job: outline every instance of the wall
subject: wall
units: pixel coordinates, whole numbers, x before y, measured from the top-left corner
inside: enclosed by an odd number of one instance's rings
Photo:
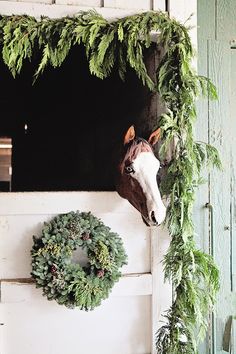
[[[235,0],[226,0],[209,1],[199,0],[198,5],[198,65],[199,73],[209,77],[216,86],[218,97],[217,101],[205,100],[199,101],[198,110],[198,121],[196,127],[196,135],[199,140],[208,142],[216,147],[219,151],[223,167],[222,171],[215,169],[210,172],[206,170],[205,177],[208,181],[200,189],[195,207],[195,214],[196,230],[199,236],[199,245],[207,252],[212,254],[218,266],[220,273],[220,287],[215,312],[209,327],[209,332],[206,341],[199,352],[219,354],[226,352],[236,353],[236,330],[235,319],[231,329],[227,327],[231,318],[236,316],[236,284],[235,280],[236,274],[236,258],[235,235],[236,230],[235,203],[236,188],[235,183],[235,170],[236,166],[235,157],[235,100],[236,88],[235,84],[236,58],[234,46],[234,41],[236,37],[235,12]],[[205,208],[205,203],[210,203],[211,210]]]

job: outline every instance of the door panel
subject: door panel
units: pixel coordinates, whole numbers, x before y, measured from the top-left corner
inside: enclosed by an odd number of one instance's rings
[[[55,302],[50,302],[45,298],[42,297],[41,291],[30,284],[25,284],[3,283],[2,286],[3,319],[5,324],[2,327],[2,333],[1,354],[14,354],[18,353],[31,354],[63,354],[67,353],[80,354],[89,354],[93,353],[104,354],[118,354],[122,353],[131,354],[146,354],[151,352],[151,296],[110,296],[108,300],[103,301],[102,305],[93,311],[87,312],[76,309],[72,310],[59,305]]]
[[[216,102],[207,100],[204,104],[200,102],[199,107],[198,126],[206,129],[206,120],[208,125],[207,130],[208,137],[207,141],[214,145],[219,150],[223,165],[223,171],[212,170],[208,180],[208,191],[209,201],[213,207],[213,222],[208,214],[208,226],[197,225],[197,229],[203,230],[198,242],[201,248],[206,249],[205,245],[209,240],[209,251],[213,254],[220,271],[220,283],[221,287],[218,297],[213,324],[213,332],[211,327],[210,329],[205,343],[204,350],[199,349],[199,354],[223,354],[227,351],[236,354],[236,330],[235,326],[236,306],[235,284],[236,254],[236,189],[235,185],[236,171],[236,49],[231,49],[229,44],[235,44],[236,34],[236,23],[235,19],[236,7],[235,0],[198,0],[198,64],[199,74],[209,77],[216,86],[219,98]],[[227,324],[233,316],[231,340],[229,334]],[[200,202],[194,214],[200,213]],[[231,341],[231,348],[227,347],[227,341]],[[202,133],[204,139],[206,135],[206,130]],[[196,222],[201,222],[198,215]],[[202,195],[198,199],[202,201]],[[204,203],[203,199],[202,208]]]
[[[226,349],[225,342],[230,341],[231,345],[230,352],[236,354],[236,330],[235,326],[236,306],[235,288],[236,250],[236,189],[235,185],[236,165],[236,50],[230,48],[229,41],[223,40],[199,39],[199,74],[208,76],[216,86],[219,99],[215,101],[201,101],[198,105],[197,139],[208,142],[218,149],[222,161],[223,171],[213,169],[208,176],[208,183],[199,190],[195,207],[195,214],[196,230],[198,234],[198,243],[201,248],[212,255],[220,271],[220,288],[213,318],[210,322],[209,330],[204,342],[199,348],[199,353],[224,354],[223,345]],[[231,316],[233,315],[231,339],[229,339],[227,325]],[[203,207],[207,201],[212,205],[213,210],[212,214]]]
[[[230,128],[232,133],[231,160],[231,255],[230,259],[231,263],[231,309],[231,315],[233,316],[232,329],[232,353],[236,353],[236,47],[231,50],[231,102],[230,106],[231,110],[230,112],[231,122]]]
[[[17,352],[27,354],[63,354],[67,352],[71,354],[89,354],[93,353],[102,354],[111,353],[140,354],[155,353],[155,334],[160,322],[161,315],[171,304],[172,289],[168,283],[164,283],[164,276],[161,261],[169,245],[169,237],[165,230],[158,228],[147,228],[142,221],[139,213],[125,200],[121,198],[114,192],[61,192],[35,193],[0,193],[0,284],[1,288],[0,309],[0,354],[13,354]],[[49,220],[57,214],[78,210],[83,211],[90,211],[121,236],[128,256],[128,264],[121,269],[122,275],[120,281],[116,283],[108,299],[103,301],[101,306],[90,312],[81,311],[77,309],[71,310],[59,305],[54,301],[49,302],[42,295],[42,289],[36,289],[30,278],[31,264],[30,251],[32,247],[32,235],[39,235],[44,222]]]
[[[209,40],[209,76],[217,88],[218,96],[218,101],[209,101],[209,142],[218,149],[222,161],[223,171],[212,169],[210,176],[210,203],[213,208],[213,220],[210,219],[212,232],[210,242],[211,252],[220,270],[220,289],[214,317],[212,323],[212,345],[211,352],[215,354],[222,354],[222,343],[225,324],[229,316],[228,299],[231,289],[231,280],[230,257],[231,246],[230,231],[230,200],[231,196],[230,185],[230,152],[231,144],[230,115],[230,49],[229,44],[225,41],[219,41]]]

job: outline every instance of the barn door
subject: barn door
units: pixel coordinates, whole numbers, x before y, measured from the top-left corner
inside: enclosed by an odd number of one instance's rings
[[[235,147],[236,119],[235,113],[236,103],[236,52],[230,48],[229,42],[224,40],[208,41],[208,53],[209,75],[217,87],[219,98],[218,102],[209,102],[209,142],[218,148],[221,158],[223,166],[223,171],[213,170],[210,175],[209,182],[209,201],[211,206],[209,212],[209,233],[210,239],[209,248],[220,270],[220,290],[216,306],[216,310],[211,322],[210,353],[214,354],[229,353],[236,353],[235,340],[234,316],[236,316],[235,291],[235,261],[236,257],[235,240],[236,223],[235,212],[235,195],[236,189],[234,172],[236,168],[236,160],[234,156]]]
[[[209,77],[217,87],[219,99],[214,102],[206,100],[199,101],[198,108],[197,139],[206,141],[215,146],[219,151],[223,166],[223,171],[213,170],[209,175],[207,170],[205,176],[207,182],[199,191],[195,208],[195,216],[196,230],[199,236],[198,240],[200,247],[213,256],[220,270],[220,289],[214,315],[209,320],[209,329],[205,342],[198,348],[201,354],[209,353],[211,354],[236,353],[236,232],[236,102],[236,50],[232,44],[233,32],[236,36],[235,18],[231,13],[236,1],[228,1],[226,7],[226,1],[220,0],[207,2],[200,0],[198,4],[198,23],[199,27],[198,38],[198,73]]]
[[[160,316],[171,304],[171,286],[164,283],[161,260],[169,244],[169,239],[166,233],[158,229],[147,228],[141,220],[139,213],[126,201],[120,198],[116,192],[61,192],[39,193],[0,193],[0,345],[0,354],[65,354],[89,354],[93,353],[102,354],[146,354],[155,353],[155,335]],[[122,277],[114,287],[108,299],[104,300],[101,305],[93,311],[89,312],[68,309],[59,305],[54,301],[50,302],[43,297],[41,289],[36,289],[30,278],[31,262],[32,235],[39,235],[44,222],[49,220],[56,215],[77,209],[91,212],[122,237],[128,258],[128,264],[122,268]]]
[[[236,132],[236,50],[230,48],[229,42],[210,40],[206,41],[200,41],[200,45],[206,50],[200,64],[203,71],[205,62],[205,75],[209,76],[217,87],[219,100],[215,102],[204,101],[199,104],[199,122],[197,128],[197,139],[207,141],[217,148],[221,157],[224,171],[213,170],[208,177],[207,170],[205,176],[209,182],[201,188],[196,204],[195,215],[196,228],[199,236],[199,245],[213,256],[220,270],[220,282],[221,286],[216,307],[215,315],[209,319],[210,324],[208,335],[205,341],[200,347],[200,353],[220,354],[225,352],[236,353],[236,332],[234,321],[236,314],[235,276],[236,248],[235,238],[236,234],[236,187],[235,182],[236,160],[235,156],[236,142],[235,138]]]
[[[229,323],[229,335],[231,335],[232,353],[236,353],[236,47],[231,46],[231,51],[231,103],[230,105],[231,109],[230,113],[231,119],[232,145],[231,150],[231,255],[230,259],[231,271],[230,285],[231,295],[230,304],[232,311],[231,317],[228,319]]]

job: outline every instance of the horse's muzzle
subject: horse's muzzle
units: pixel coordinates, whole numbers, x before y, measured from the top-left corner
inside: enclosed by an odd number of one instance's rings
[[[150,227],[153,226],[157,226],[159,225],[155,218],[156,217],[150,219],[142,215],[142,219],[146,226]]]

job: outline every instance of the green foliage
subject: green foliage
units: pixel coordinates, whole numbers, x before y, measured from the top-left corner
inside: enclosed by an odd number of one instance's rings
[[[43,227],[41,237],[34,237],[34,244],[31,252],[32,256],[32,275],[36,282],[36,286],[43,288],[43,293],[50,300],[56,300],[59,304],[63,304],[69,308],[78,307],[84,310],[91,310],[100,305],[102,300],[108,297],[111,289],[116,281],[118,281],[121,275],[119,268],[126,264],[127,258],[121,239],[116,233],[111,232],[110,228],[104,225],[101,220],[97,218],[90,213],[77,213],[72,212],[57,216]],[[72,253],[79,247],[86,250],[89,261],[89,265],[83,268],[80,264],[72,262]]]
[[[58,68],[62,64],[73,45],[84,44],[91,74],[103,79],[110,75],[112,70],[117,69],[122,80],[124,80],[127,67],[131,67],[142,81],[151,90],[158,93],[165,103],[166,111],[159,119],[163,143],[159,154],[164,160],[171,143],[175,146],[172,158],[168,166],[167,175],[161,186],[162,193],[166,195],[169,201],[166,221],[172,240],[164,261],[165,278],[173,282],[174,302],[165,316],[165,323],[157,333],[157,347],[158,353],[170,354],[197,353],[197,340],[204,335],[206,328],[207,314],[214,304],[219,284],[218,271],[211,257],[196,249],[192,219],[192,209],[196,187],[202,182],[200,173],[204,164],[221,167],[217,150],[208,144],[193,141],[193,124],[196,118],[195,100],[200,95],[207,96],[213,99],[217,98],[215,87],[208,78],[196,75],[191,64],[194,53],[187,28],[163,12],[149,12],[131,16],[109,22],[94,11],[88,11],[71,18],[54,19],[42,18],[39,22],[28,16],[3,16],[0,20],[0,39],[4,61],[14,76],[20,72],[24,60],[32,58],[34,47],[41,51],[41,59],[35,74],[35,80],[48,64]],[[65,240],[68,230],[64,230],[63,237],[55,233],[48,239],[48,231],[44,229],[41,241],[35,241],[33,257],[34,276],[37,280],[38,286],[43,286],[45,295],[69,306],[77,305],[86,309],[96,306],[104,294],[108,294],[109,285],[118,277],[117,272],[112,273],[112,280],[105,275],[102,282],[94,275],[101,265],[109,276],[115,265],[107,253],[114,249],[101,238],[94,249],[86,240],[86,245],[91,262],[90,269],[87,271],[64,261],[70,256],[71,246],[85,246],[84,242],[79,238]],[[143,51],[151,46],[150,31],[158,32],[157,46],[161,47],[163,55],[156,73],[155,83],[149,76],[144,61]],[[50,274],[49,267],[57,260],[66,264],[57,270],[57,278]],[[119,248],[121,260],[113,250],[112,256],[121,266],[125,260],[123,250]],[[85,231],[83,224],[89,222],[87,217],[79,223]],[[195,339],[196,327],[199,332]],[[50,233],[54,229],[49,225]],[[97,234],[102,238],[102,231]],[[114,241],[111,236],[109,243]],[[55,245],[57,237],[59,243]]]

